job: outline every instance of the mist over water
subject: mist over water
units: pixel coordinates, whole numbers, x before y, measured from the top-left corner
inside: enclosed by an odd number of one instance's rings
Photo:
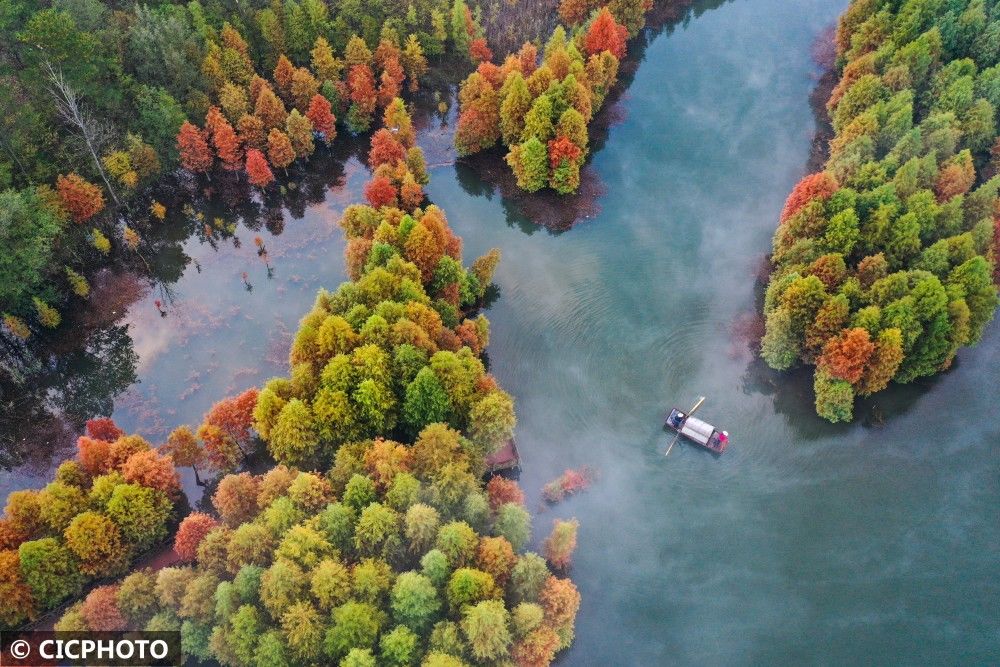
[[[756,0],[728,3],[653,41],[621,104],[627,115],[592,161],[606,189],[597,216],[565,233],[552,235],[520,218],[498,197],[484,198],[462,188],[474,175],[435,169],[428,194],[446,210],[470,257],[497,245],[504,253],[497,277],[501,295],[491,310],[490,368],[517,400],[523,485],[537,501],[539,487],[567,467],[589,464],[600,470],[600,481],[588,492],[535,518],[535,533],[544,538],[555,515],[581,518],[580,543],[572,573],[584,596],[575,642],[563,662],[576,665],[729,664],[986,663],[1000,656],[1000,599],[995,573],[1000,547],[995,508],[1000,497],[995,380],[1000,374],[996,325],[977,349],[963,351],[954,370],[923,386],[899,388],[858,407],[859,425],[833,426],[815,417],[809,378],[772,374],[751,360],[732,323],[755,308],[754,281],[786,194],[803,173],[815,125],[807,101],[818,74],[808,55],[814,38],[845,8],[846,2]],[[699,416],[730,431],[733,443],[721,459],[680,442],[665,460],[668,438],[659,425],[671,405],[687,409],[700,394],[709,397]]]
[[[539,488],[568,467],[592,465],[601,477],[589,491],[534,517],[538,547],[556,516],[580,518],[579,546],[571,574],[584,596],[574,644],[560,665],[757,664],[988,664],[1000,658],[1000,589],[996,575],[1000,552],[997,384],[1000,373],[1000,327],[993,325],[978,348],[962,351],[953,369],[936,379],[892,390],[857,406],[857,424],[832,426],[814,415],[809,374],[774,374],[751,357],[737,325],[757,308],[755,282],[786,194],[804,171],[815,126],[808,100],[819,74],[811,59],[812,42],[848,4],[823,0],[707,0],[682,24],[652,41],[615,114],[622,116],[590,163],[602,185],[598,214],[564,233],[554,234],[526,219],[466,164],[435,166],[427,192],[464,240],[466,263],[495,245],[502,250],[488,355],[492,371],[517,400],[521,480],[534,509],[541,509]],[[285,372],[290,336],[320,287],[335,288],[344,278],[339,212],[361,197],[367,170],[353,157],[330,180],[325,200],[285,214],[280,235],[239,227],[240,247],[214,247],[192,236],[169,294],[154,290],[136,301],[124,321],[136,352],[138,382],[114,403],[118,423],[158,442],[178,423],[196,424],[213,401]],[[681,442],[664,458],[670,438],[660,427],[669,407],[688,408],[700,394],[709,397],[698,415],[732,434],[729,451],[720,458]],[[48,475],[5,474],[1,487],[41,486]],[[263,236],[275,274],[269,278],[252,242],[256,232]],[[437,128],[420,133],[421,144],[442,132]],[[161,318],[153,303],[158,297],[168,314]],[[198,491],[185,470],[188,493]]]

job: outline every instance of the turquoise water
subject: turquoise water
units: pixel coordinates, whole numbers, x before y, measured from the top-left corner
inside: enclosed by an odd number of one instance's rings
[[[651,41],[591,167],[603,190],[597,213],[564,233],[552,233],[528,220],[469,165],[449,163],[447,151],[433,151],[430,194],[464,240],[467,261],[495,245],[504,253],[496,278],[499,293],[491,308],[490,368],[517,400],[523,485],[540,510],[539,487],[568,467],[591,465],[601,477],[589,491],[535,517],[539,543],[556,516],[576,516],[582,521],[573,575],[583,594],[576,641],[561,665],[738,664],[987,664],[1000,657],[1000,592],[995,572],[1000,561],[1000,531],[994,512],[1000,501],[996,378],[1000,376],[1000,333],[994,324],[978,348],[962,351],[953,370],[925,384],[895,389],[857,407],[857,424],[833,426],[815,418],[808,377],[771,374],[750,356],[742,331],[755,311],[755,282],[785,196],[804,170],[815,125],[807,100],[819,74],[809,55],[815,39],[845,7],[845,0],[739,0],[701,11]],[[156,441],[179,423],[195,423],[214,400],[284,372],[290,335],[320,286],[335,287],[343,278],[342,235],[335,222],[342,207],[359,198],[367,173],[356,157],[321,165],[307,196],[283,213],[281,234],[236,227],[241,246],[190,237],[171,261],[169,289],[154,288],[138,298],[124,317],[137,357],[138,382],[115,400],[115,418]],[[732,446],[720,459],[681,442],[664,458],[669,439],[659,426],[670,405],[686,408],[700,395],[709,397],[699,415],[732,433]],[[252,242],[261,234],[274,272],[270,277]],[[420,143],[448,136],[435,120]]]
[[[832,426],[814,417],[810,382],[770,374],[751,361],[733,327],[754,305],[754,279],[785,196],[804,169],[814,124],[806,102],[816,77],[807,54],[816,35],[844,8],[841,2],[757,0],[726,4],[652,43],[621,105],[626,114],[592,162],[607,190],[599,215],[566,233],[553,236],[506,212],[503,200],[468,194],[461,185],[473,176],[439,168],[432,174],[431,197],[445,206],[470,255],[498,245],[505,254],[497,275],[501,295],[489,314],[494,325],[489,353],[493,371],[518,400],[519,445],[526,463],[522,481],[532,491],[566,467],[590,464],[601,472],[593,490],[536,518],[536,532],[545,535],[554,515],[581,518],[580,545],[573,572],[585,599],[567,664],[980,664],[996,661],[1000,647],[997,569],[1000,534],[994,511],[1000,497],[995,377],[1000,376],[997,326],[978,349],[963,351],[955,369],[925,386],[903,388],[858,407],[859,419],[883,426]],[[699,414],[732,433],[732,445],[721,459],[681,443],[664,459],[668,438],[659,425],[668,406],[688,407],[699,394],[709,397]]]

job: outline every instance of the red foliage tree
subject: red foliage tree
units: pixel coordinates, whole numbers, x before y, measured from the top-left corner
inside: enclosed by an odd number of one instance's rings
[[[317,94],[310,101],[306,116],[311,122],[315,131],[319,132],[323,137],[325,142],[328,144],[335,138],[336,134],[335,124],[336,120],[332,112],[332,107],[329,101],[321,95]]]
[[[379,208],[386,206],[395,206],[397,203],[397,192],[390,179],[384,176],[376,176],[366,184],[364,190],[365,196],[372,207]]]
[[[625,56],[628,32],[626,28],[618,23],[607,7],[602,7],[592,23],[584,39],[584,47],[589,55],[599,54],[603,51],[608,51],[620,60]]]
[[[111,466],[110,454],[111,444],[107,441],[80,435],[77,442],[78,453],[77,457],[80,464],[89,475],[96,476],[104,474],[110,470]]]
[[[206,535],[213,529],[219,525],[215,519],[205,513],[193,512],[182,520],[177,530],[174,543],[174,551],[182,560],[190,562],[195,560],[198,547]]]
[[[818,172],[804,177],[796,185],[786,200],[780,219],[782,223],[792,216],[813,199],[827,199],[838,190],[839,186],[833,176],[825,172]]]
[[[153,449],[133,453],[122,467],[122,473],[126,481],[162,491],[169,497],[176,499],[180,493],[180,481],[172,460]]]
[[[572,163],[579,159],[582,154],[582,150],[568,138],[564,136],[560,136],[548,142],[548,154],[550,166],[553,170],[566,161]]]
[[[374,170],[379,166],[383,164],[394,164],[398,161],[406,159],[406,151],[402,144],[397,140],[391,131],[385,128],[380,128],[372,137],[368,160],[369,167]]]
[[[264,188],[274,181],[274,176],[263,153],[255,148],[252,148],[247,151],[245,169],[250,183],[257,187]]]
[[[228,397],[214,404],[204,418],[204,423],[216,426],[235,440],[238,445],[242,448],[248,445],[251,439],[251,429],[253,422],[253,412],[257,402],[258,392],[257,388],[251,388],[235,396]]]
[[[853,328],[842,331],[840,335],[829,340],[825,346],[817,364],[821,368],[827,371],[832,377],[844,380],[852,384],[856,383],[861,379],[866,365],[876,346],[871,341],[867,330],[862,328]]]
[[[98,417],[87,421],[85,426],[87,435],[94,439],[103,440],[107,442],[113,442],[125,434],[123,430],[119,428],[111,418],[107,417]]]
[[[493,51],[489,48],[485,38],[479,37],[471,41],[469,48],[469,53],[474,62],[479,63],[490,62],[493,58]]]
[[[490,508],[495,511],[502,505],[508,503],[515,503],[523,506],[525,498],[523,492],[516,481],[499,476],[493,476],[487,484],[487,491]]]
[[[57,191],[61,204],[76,223],[83,223],[104,209],[105,203],[101,189],[75,173],[71,173],[65,176],[61,175],[57,178]]]
[[[180,156],[181,165],[187,170],[193,173],[205,173],[211,168],[213,159],[204,132],[189,122],[185,121],[182,125],[177,137],[177,144]]]
[[[374,111],[377,99],[374,75],[369,67],[363,63],[352,66],[348,74],[347,82],[349,90],[350,101],[370,112]]]
[[[543,496],[549,503],[556,503],[562,501],[565,497],[586,489],[590,484],[593,474],[589,468],[585,467],[578,470],[567,469],[557,478],[546,484],[543,488]]]
[[[123,630],[127,627],[128,621],[119,609],[117,600],[118,586],[101,586],[92,590],[83,601],[81,612],[89,630],[115,632]]]

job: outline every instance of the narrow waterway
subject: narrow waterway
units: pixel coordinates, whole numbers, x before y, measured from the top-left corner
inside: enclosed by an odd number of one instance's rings
[[[467,165],[433,167],[428,193],[464,240],[467,261],[495,245],[504,252],[491,309],[490,368],[517,400],[523,485],[537,504],[541,485],[569,466],[590,465],[601,474],[592,490],[536,517],[536,533],[543,538],[554,516],[576,516],[582,521],[573,576],[584,596],[575,642],[563,665],[739,664],[987,664],[1000,655],[1000,586],[995,573],[1000,559],[1000,467],[996,377],[1000,377],[1000,327],[993,325],[979,348],[961,352],[953,370],[931,382],[898,389],[858,406],[858,424],[832,426],[814,416],[809,379],[770,373],[749,355],[743,333],[755,308],[755,282],[784,198],[805,167],[815,126],[807,100],[819,74],[811,58],[812,43],[846,6],[846,0],[737,0],[697,4],[687,20],[652,40],[614,115],[620,116],[591,165],[603,191],[598,214],[563,233],[552,233],[527,219]],[[284,372],[290,335],[318,289],[343,281],[342,234],[335,222],[344,205],[359,199],[368,173],[355,157],[317,164],[326,171],[295,204],[261,222],[245,215],[235,230],[241,245],[191,236],[175,261],[176,280],[135,300],[124,320],[136,352],[138,381],[115,401],[114,417],[124,426],[158,440],[179,423],[196,423],[213,401]],[[730,431],[733,445],[721,459],[681,443],[664,459],[668,438],[660,426],[665,409],[688,406],[699,394],[709,397],[700,416]],[[217,205],[197,225],[232,222],[235,213]],[[9,474],[4,485],[24,485],[30,476]],[[259,257],[253,236],[261,235],[268,262]],[[421,141],[441,132],[436,119]]]

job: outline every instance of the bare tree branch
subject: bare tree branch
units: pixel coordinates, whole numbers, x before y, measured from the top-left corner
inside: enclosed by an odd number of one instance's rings
[[[57,112],[63,120],[77,131],[83,140],[114,202],[120,205],[120,201],[106,173],[99,154],[102,145],[107,141],[109,132],[103,124],[95,120],[89,112],[83,107],[75,90],[65,79],[62,72],[45,59],[44,66],[50,82],[49,90],[55,101]]]

